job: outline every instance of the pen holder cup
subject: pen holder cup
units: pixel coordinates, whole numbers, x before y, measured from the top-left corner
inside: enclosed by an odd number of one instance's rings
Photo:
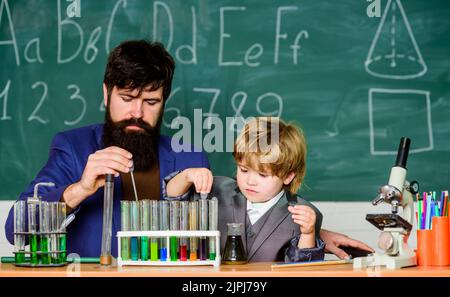
[[[417,262],[419,266],[430,266],[432,265],[433,255],[433,237],[432,230],[417,230]]]
[[[439,217],[432,217],[432,231],[433,237],[432,235],[433,247],[433,253],[432,266],[446,266],[450,265],[450,253],[449,230],[449,219],[445,216]]]
[[[449,217],[432,217],[432,230],[417,230],[417,258],[419,266],[446,266],[450,265],[450,243],[449,238],[450,234],[449,227]]]

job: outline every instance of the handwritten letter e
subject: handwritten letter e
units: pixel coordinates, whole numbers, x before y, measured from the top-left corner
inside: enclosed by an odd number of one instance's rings
[[[78,18],[81,17],[81,0],[65,0],[68,2],[73,2],[67,7],[66,12],[66,13],[69,18],[78,17]]]
[[[381,0],[366,0],[367,2],[371,2],[368,6],[366,12],[366,13],[369,18],[378,17],[378,19],[381,15]]]

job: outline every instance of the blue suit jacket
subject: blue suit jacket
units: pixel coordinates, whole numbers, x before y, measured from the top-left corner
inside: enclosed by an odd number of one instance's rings
[[[39,193],[43,200],[50,201],[59,201],[65,189],[71,184],[80,180],[89,155],[102,148],[101,141],[103,130],[103,124],[97,124],[60,133],[55,136],[52,142],[47,163],[41,170],[25,191],[18,198],[22,200],[32,196],[34,185],[39,182],[54,182],[56,187],[40,187]],[[98,257],[101,252],[103,201],[104,191],[101,187],[96,193],[84,200],[76,211],[76,219],[67,227],[67,253],[76,253],[84,257]],[[174,171],[192,167],[209,167],[206,154],[202,152],[194,152],[193,147],[190,152],[174,152],[171,145],[171,137],[161,136],[158,147],[160,171],[160,184],[154,186],[159,186],[162,199],[162,179]],[[120,210],[120,204],[122,188],[120,177],[116,177],[114,185],[114,194],[112,232],[112,255],[117,257],[117,242],[116,233],[121,229]],[[9,242],[13,243],[14,222],[12,208],[9,213],[5,226],[5,233]]]

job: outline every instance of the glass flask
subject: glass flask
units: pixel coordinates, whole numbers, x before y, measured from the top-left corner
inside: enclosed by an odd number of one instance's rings
[[[225,246],[224,253],[222,259],[222,264],[247,264],[247,259],[246,252],[243,245],[241,234],[241,229],[242,223],[227,223],[227,238]]]

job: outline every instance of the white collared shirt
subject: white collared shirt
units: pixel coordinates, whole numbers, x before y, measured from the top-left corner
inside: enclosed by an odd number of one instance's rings
[[[276,196],[269,200],[265,202],[255,203],[250,202],[252,201],[247,200],[247,214],[252,225],[254,225],[258,220],[260,218],[273,206],[278,202],[283,195],[285,190],[281,190]]]

